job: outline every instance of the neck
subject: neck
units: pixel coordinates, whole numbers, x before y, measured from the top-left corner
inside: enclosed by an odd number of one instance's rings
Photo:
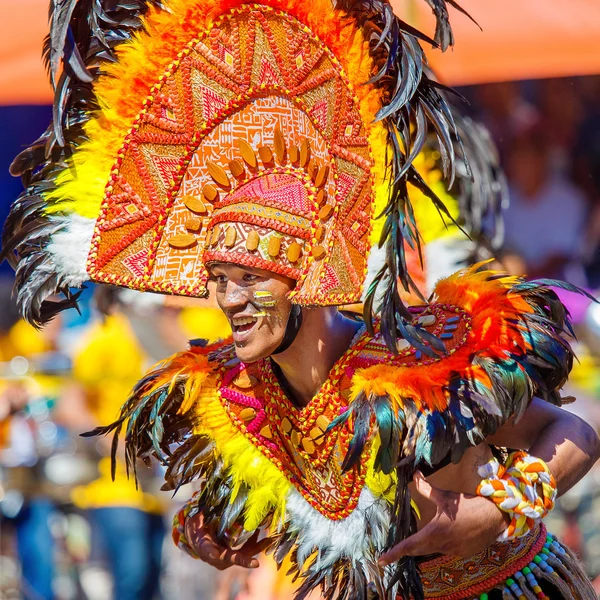
[[[344,317],[336,308],[328,308],[303,309],[303,322],[296,338],[288,349],[271,357],[279,368],[284,379],[288,391],[298,406],[306,406],[319,390],[328,377],[331,369],[335,363],[349,347],[352,339],[360,327],[360,324]]]

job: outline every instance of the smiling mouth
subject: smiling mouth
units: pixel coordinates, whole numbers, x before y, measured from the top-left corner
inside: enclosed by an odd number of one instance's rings
[[[258,322],[258,318],[251,316],[241,316],[231,318],[231,324],[234,342],[238,343],[246,341],[250,335],[251,332]]]

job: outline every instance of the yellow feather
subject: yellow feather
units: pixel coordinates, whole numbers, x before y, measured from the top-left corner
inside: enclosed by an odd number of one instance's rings
[[[250,531],[258,527],[270,511],[276,511],[275,526],[282,517],[286,499],[291,486],[285,475],[242,434],[236,429],[222,405],[214,386],[209,384],[197,393],[195,401],[198,422],[196,432],[205,434],[214,439],[217,450],[223,460],[234,482],[234,492],[232,499],[236,496],[242,483],[249,488],[248,497],[244,511],[244,527]]]
[[[378,434],[373,441],[371,452],[367,465],[367,471],[365,479],[365,484],[375,497],[383,497],[389,504],[393,504],[396,488],[396,479],[394,471],[386,475],[381,470],[375,471],[374,466],[374,461],[380,446],[380,439]]]
[[[371,453],[367,465],[367,473],[365,479],[365,485],[376,498],[382,498],[391,505],[394,503],[396,491],[396,477],[394,471],[387,475],[380,471],[375,471],[374,466],[374,462],[380,443],[380,439],[377,435],[373,442]],[[410,504],[420,521],[421,515],[419,508],[414,499],[411,498]]]

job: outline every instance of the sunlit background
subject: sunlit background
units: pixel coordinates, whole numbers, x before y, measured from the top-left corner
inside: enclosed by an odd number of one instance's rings
[[[12,272],[6,264],[0,268],[0,599],[18,598],[97,599],[290,599],[289,584],[267,563],[249,576],[244,572],[219,573],[181,554],[170,541],[170,517],[191,493],[185,489],[175,498],[160,490],[161,472],[145,471],[138,490],[118,465],[116,483],[110,483],[109,441],[80,438],[77,434],[113,420],[129,389],[151,364],[185,347],[187,338],[227,336],[227,325],[210,302],[159,302],[132,292],[116,293],[89,288],[83,293],[81,313],[67,312],[40,333],[19,320],[10,298]],[[431,63],[441,82],[457,87],[465,98],[464,111],[483,122],[492,133],[508,176],[510,204],[505,213],[506,237],[501,256],[506,269],[534,277],[564,278],[597,294],[600,287],[600,8],[597,0],[465,0],[461,3],[479,25],[453,10],[456,46],[445,54],[430,52]],[[40,57],[47,26],[47,0],[0,0],[0,221],[4,221],[10,205],[21,191],[21,183],[7,173],[12,158],[45,129],[51,118],[52,93]],[[600,591],[600,469],[595,469],[560,502],[560,508],[549,519],[551,529],[579,554]],[[566,294],[564,300],[571,310],[578,335],[578,360],[567,393],[579,398],[573,409],[600,429],[600,310],[582,298]],[[432,35],[431,11],[423,0],[393,0],[398,15]]]

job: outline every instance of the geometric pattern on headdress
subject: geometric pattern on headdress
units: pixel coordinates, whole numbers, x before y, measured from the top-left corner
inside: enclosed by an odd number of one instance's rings
[[[456,125],[441,86],[430,78],[420,40],[445,49],[453,42],[448,16],[449,0],[426,0],[436,15],[435,41],[396,17],[388,0],[262,0],[250,5],[244,0],[104,0],[52,2],[49,39],[44,49],[55,91],[53,121],[46,131],[13,161],[11,172],[22,177],[26,188],[13,205],[4,227],[0,259],[7,258],[16,271],[15,287],[19,309],[28,321],[40,326],[58,312],[76,304],[78,288],[91,279],[141,289],[188,295],[204,295],[206,235],[212,226],[213,201],[204,202],[203,189],[214,173],[226,174],[230,162],[244,160],[235,141],[245,141],[263,169],[261,147],[274,148],[274,131],[279,128],[287,146],[298,146],[302,140],[289,135],[281,116],[285,99],[316,131],[306,135],[314,158],[323,141],[329,150],[322,157],[331,166],[325,187],[335,186],[322,217],[327,227],[309,240],[285,238],[286,232],[232,220],[235,231],[214,244],[241,251],[243,238],[282,236],[277,257],[255,251],[272,269],[291,268],[297,281],[293,301],[302,304],[335,304],[358,300],[361,279],[364,283],[364,317],[369,328],[377,312],[386,320],[386,343],[394,349],[400,336],[416,344],[420,338],[398,293],[398,281],[407,289],[417,289],[407,254],[420,240],[408,186],[413,186],[442,213],[448,209],[417,170],[416,161],[429,139],[438,148],[442,175],[450,182],[456,173],[464,184],[465,199],[459,210],[471,230],[480,231],[482,199],[485,207],[497,170],[484,139],[467,139],[473,127]],[[251,105],[259,115],[258,95],[277,103],[276,110],[262,110],[263,132],[245,131],[252,121],[235,122]],[[361,131],[331,128],[353,113]],[[309,163],[306,173],[295,171],[308,192],[314,174]],[[313,76],[326,61],[333,67],[319,80]],[[467,168],[466,157],[475,154],[475,170]],[[458,149],[456,134],[459,128],[464,142]],[[313,91],[324,92],[324,103],[314,97]],[[235,181],[227,192],[233,192],[242,182]],[[371,244],[364,244],[369,226]],[[57,292],[63,299],[48,301]],[[283,264],[292,257],[293,267]]]
[[[328,305],[359,301],[366,267],[373,197],[372,166],[368,134],[355,94],[337,58],[310,30],[289,14],[264,6],[246,5],[221,15],[209,29],[185,47],[153,87],[125,140],[112,170],[93,237],[87,270],[93,280],[147,290],[194,296],[206,295],[206,260],[228,260],[275,271],[296,278],[295,303]],[[264,189],[279,187],[282,193],[257,197],[261,185]],[[303,190],[306,197],[302,207],[293,201]]]
[[[207,247],[204,253],[204,262],[220,261],[231,262],[272,271],[296,280],[301,278],[301,259],[305,252],[306,245],[312,238],[311,227],[314,220],[316,189],[307,174],[304,181],[290,172],[271,172],[250,180],[227,197],[227,201],[214,211],[207,236]]]

